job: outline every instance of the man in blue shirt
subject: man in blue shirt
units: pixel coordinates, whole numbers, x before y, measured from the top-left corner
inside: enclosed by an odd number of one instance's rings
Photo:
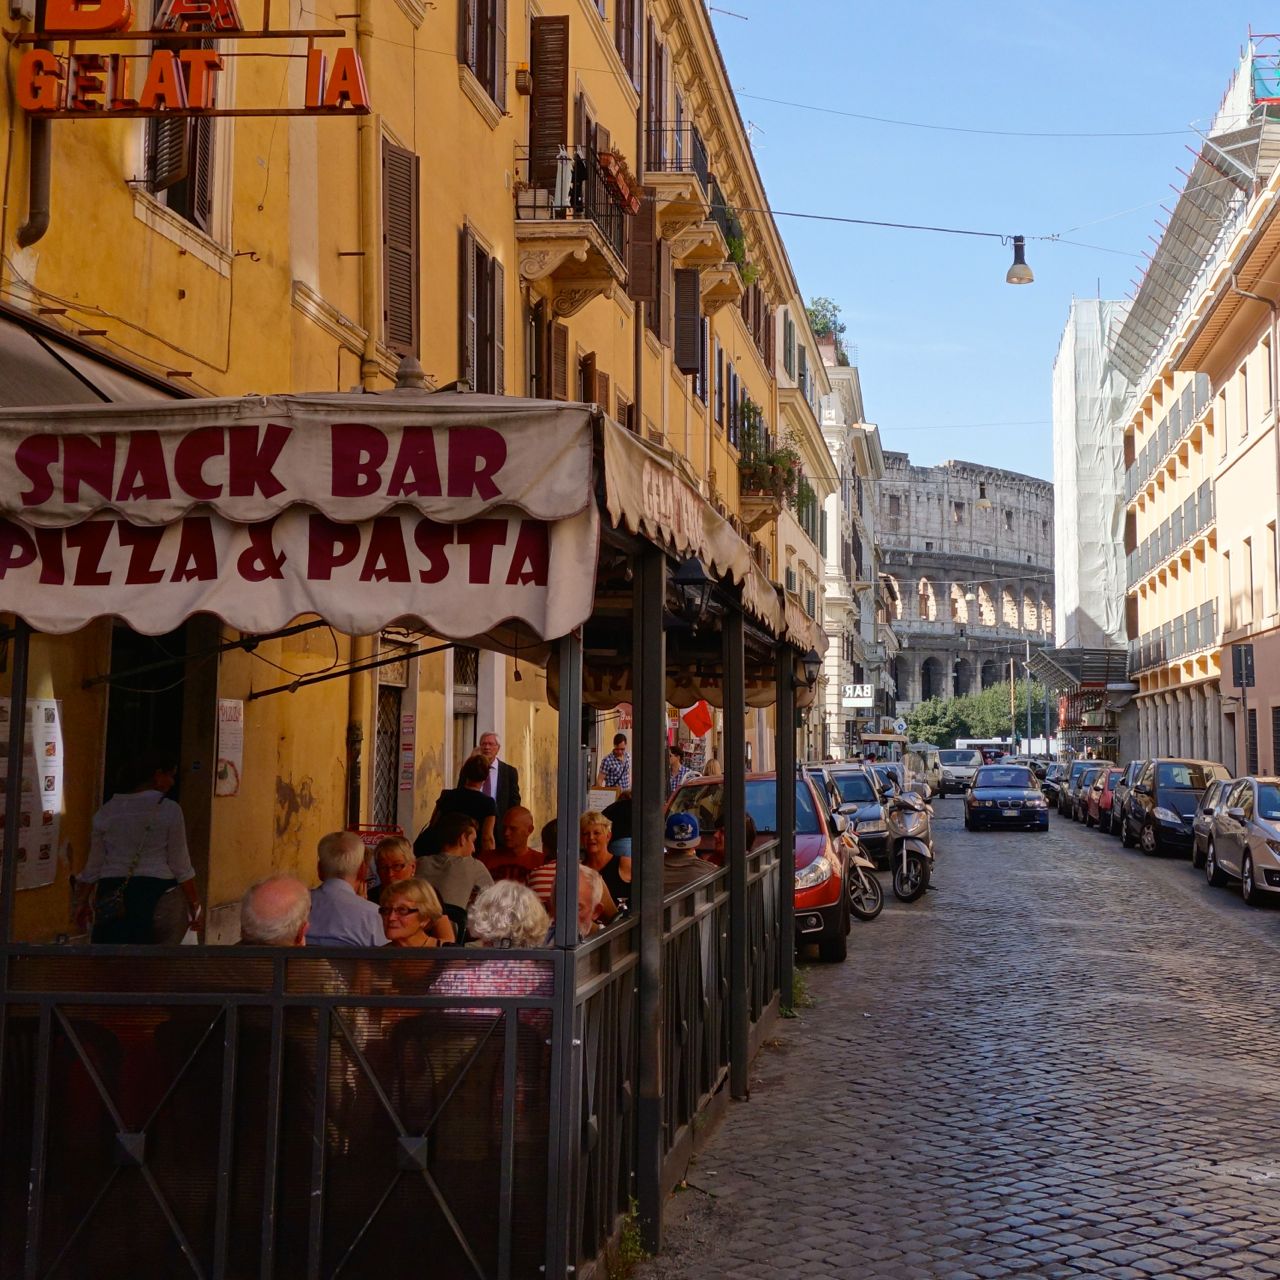
[[[599,772],[599,785],[604,788],[614,788],[625,791],[631,789],[631,758],[627,748],[627,740],[625,734],[617,733],[613,740],[613,750],[602,760]]]
[[[318,876],[321,882],[319,887],[311,891],[312,901],[307,946],[383,946],[386,940],[377,906],[362,895],[366,873],[366,851],[360,837],[353,832],[339,831],[324,836],[318,843]]]

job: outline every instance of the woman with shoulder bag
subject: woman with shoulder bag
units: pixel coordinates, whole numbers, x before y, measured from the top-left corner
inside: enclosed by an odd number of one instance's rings
[[[173,921],[184,914],[187,927],[196,928],[201,917],[194,872],[187,850],[184,819],[179,805],[165,797],[176,780],[177,768],[171,758],[151,750],[137,757],[119,776],[120,789],[93,815],[89,858],[78,880],[79,894],[73,919],[79,929],[91,926],[93,943],[130,944],[177,943],[182,939]],[[186,898],[186,913],[171,912],[169,906],[180,892]]]

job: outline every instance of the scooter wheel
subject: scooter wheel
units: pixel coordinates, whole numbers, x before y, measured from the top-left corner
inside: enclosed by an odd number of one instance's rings
[[[901,862],[895,867],[893,878],[893,889],[895,896],[904,902],[914,902],[926,892],[929,882],[929,873],[926,861],[917,855],[908,855],[904,866]]]

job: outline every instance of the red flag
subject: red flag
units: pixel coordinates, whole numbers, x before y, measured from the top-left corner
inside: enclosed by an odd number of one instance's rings
[[[703,737],[712,729],[714,722],[711,712],[705,700],[700,700],[691,707],[682,713],[682,719],[692,734],[696,737]]]

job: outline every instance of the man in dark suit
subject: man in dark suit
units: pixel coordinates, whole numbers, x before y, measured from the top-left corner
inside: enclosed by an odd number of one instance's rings
[[[500,821],[510,808],[521,806],[518,772],[515,767],[499,759],[500,741],[494,732],[486,732],[480,736],[477,751],[489,764],[489,775],[483,787],[484,793],[495,800]]]

